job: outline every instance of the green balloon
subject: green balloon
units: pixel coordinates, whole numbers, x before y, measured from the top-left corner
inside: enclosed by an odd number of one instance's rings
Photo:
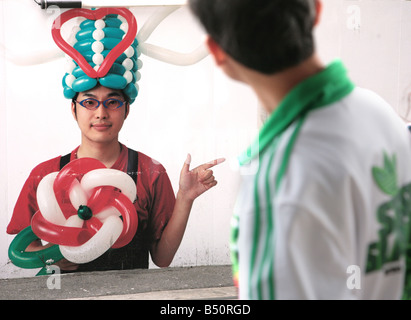
[[[82,205],[80,205],[78,211],[78,216],[83,220],[87,220],[91,219],[93,215],[91,209],[89,207]]]
[[[55,263],[63,258],[58,245],[54,245],[48,248],[42,250],[30,252],[25,251],[28,246],[34,241],[39,239],[32,230],[31,225],[20,232],[13,240],[9,247],[8,253],[9,257],[13,264],[17,266],[17,267],[30,269],[35,268],[40,268]]]

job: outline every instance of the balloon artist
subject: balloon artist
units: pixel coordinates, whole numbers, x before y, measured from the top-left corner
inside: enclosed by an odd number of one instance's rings
[[[105,8],[95,10],[75,9],[64,12],[53,24],[52,35],[55,42],[69,57],[65,74],[62,81],[64,96],[71,100],[71,112],[81,131],[81,144],[66,156],[59,156],[39,164],[31,172],[22,189],[15,206],[12,218],[7,228],[7,233],[22,235],[9,251],[19,257],[22,267],[40,267],[45,264],[55,263],[64,272],[148,268],[150,255],[153,262],[160,267],[169,267],[182,240],[193,203],[196,198],[217,184],[211,168],[225,160],[217,159],[190,170],[191,155],[187,156],[180,174],[179,191],[175,194],[165,168],[146,154],[129,148],[118,140],[119,133],[138,94],[139,71],[140,67],[138,42],[136,38],[137,23],[132,13],[125,8]],[[105,252],[95,252],[85,260],[80,250],[90,253],[91,241],[97,242],[108,235],[113,246],[107,250],[99,243],[100,249]],[[72,36],[67,41],[62,38],[60,27],[73,18],[83,21],[73,28]],[[116,237],[102,228],[111,224]],[[113,175],[113,171],[127,175],[125,177]],[[54,242],[61,242],[60,250]]]

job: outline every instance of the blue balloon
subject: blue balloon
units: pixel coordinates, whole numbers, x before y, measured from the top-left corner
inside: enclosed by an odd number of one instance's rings
[[[126,70],[124,66],[115,62],[110,69],[108,73],[111,74],[123,75],[124,74]]]
[[[85,76],[86,76],[86,75],[83,70],[79,67],[76,67],[72,72],[72,73],[75,78],[79,78]]]
[[[120,27],[123,22],[119,19],[118,20],[117,15],[108,15],[105,20],[106,26],[116,28],[120,28]]]
[[[123,76],[115,74],[107,74],[107,75],[99,79],[99,83],[103,86],[108,87],[113,89],[117,89],[121,90],[125,88],[127,84],[127,81]]]
[[[131,102],[129,103],[132,103],[134,101],[138,94],[138,91],[135,84],[133,83],[131,83],[127,85],[127,86],[123,91],[129,98],[130,96]]]
[[[84,39],[86,40],[79,41],[74,44],[73,48],[82,54],[88,51],[92,51],[92,45],[94,41],[93,39]]]
[[[122,40],[125,33],[123,30],[117,28],[107,27],[108,28],[103,28],[104,33],[106,38],[114,38]]]
[[[68,86],[64,86],[63,91],[64,97],[68,99],[73,99],[77,93],[78,92],[76,92],[69,87]]]
[[[121,39],[111,38],[105,38],[100,41],[104,44],[104,49],[109,50],[113,49],[115,46],[121,42]]]
[[[72,89],[77,92],[82,92],[90,90],[96,86],[98,82],[97,79],[91,78],[87,76],[85,76],[83,77],[78,78],[73,82],[72,87]]]
[[[81,29],[80,32],[79,30],[75,36],[78,41],[81,41],[92,38],[93,33],[96,29],[95,27],[91,27],[89,28]]]

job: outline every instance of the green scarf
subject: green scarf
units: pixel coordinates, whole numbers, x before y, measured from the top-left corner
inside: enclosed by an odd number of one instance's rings
[[[354,89],[354,85],[347,76],[347,72],[344,66],[340,60],[336,60],[325,69],[315,75],[308,78],[300,83],[289,92],[269,118],[261,129],[258,137],[252,145],[239,157],[240,165],[248,164],[253,158],[262,153],[265,149],[273,140],[284,132],[291,124],[300,119],[299,127],[300,127],[306,115],[312,110],[326,106],[338,101],[348,94]],[[295,140],[299,130],[293,134]]]

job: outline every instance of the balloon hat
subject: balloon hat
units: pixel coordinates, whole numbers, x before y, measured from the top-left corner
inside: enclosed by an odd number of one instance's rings
[[[129,98],[129,102],[133,103],[138,94],[138,87],[137,82],[140,78],[139,70],[143,64],[138,59],[140,54],[136,38],[137,30],[137,22],[132,12],[125,8],[102,8],[97,10],[81,9],[72,9],[61,14],[54,22],[52,28],[52,35],[55,42],[69,57],[64,77],[62,82],[64,90],[64,96],[69,99],[73,99],[77,93],[92,89],[98,84],[113,89],[123,90],[124,94]],[[72,33],[68,42],[64,40],[61,34],[61,28],[67,21],[80,16],[83,21],[77,26],[73,27]]]

